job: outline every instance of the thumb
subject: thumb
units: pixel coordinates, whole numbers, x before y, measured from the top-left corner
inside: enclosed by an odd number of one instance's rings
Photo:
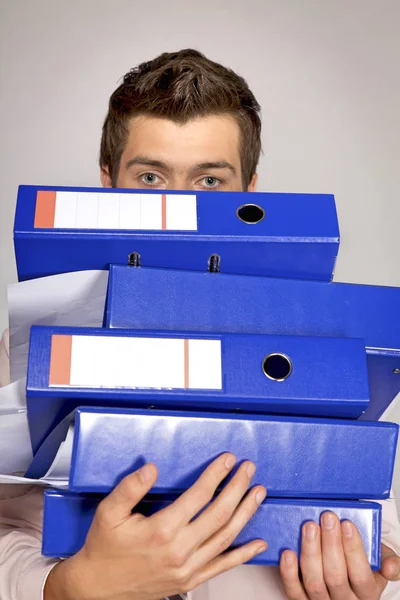
[[[123,479],[107,497],[102,500],[97,510],[105,517],[108,525],[112,527],[117,526],[131,516],[131,511],[140,500],[150,491],[157,479],[158,474],[156,466],[151,463],[147,463],[138,470],[130,474]]]
[[[384,578],[389,581],[400,581],[400,557],[396,555],[396,553],[385,545],[382,545],[381,552],[382,550],[382,558],[381,573]]]

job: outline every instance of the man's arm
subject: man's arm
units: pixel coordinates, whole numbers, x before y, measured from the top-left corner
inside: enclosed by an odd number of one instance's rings
[[[212,500],[216,490],[235,465],[235,458],[227,452],[210,464],[192,487],[182,494],[176,501],[149,517],[131,513],[132,509],[152,488],[157,478],[157,468],[150,463],[125,478],[99,505],[84,546],[78,554],[56,566],[48,578],[44,593],[44,600],[152,600],[192,590],[204,582],[247,561],[266,550],[267,544],[262,540],[255,540],[241,547],[225,552],[255,512],[265,497],[266,489],[258,485],[247,492],[256,467],[249,461],[244,462],[216,499]]]
[[[216,489],[234,466],[234,456],[225,454],[212,463],[193,486],[171,505],[148,518],[131,514],[131,510],[154,485],[157,475],[156,467],[150,465],[130,475],[100,504],[83,549],[72,558],[64,561],[49,560],[41,555],[41,529],[43,505],[43,493],[40,487],[0,486],[3,497],[0,501],[0,600],[44,600],[116,600],[120,598],[156,600],[166,595],[188,590],[208,579],[247,561],[267,548],[263,540],[256,540],[242,547],[222,555],[257,509],[265,496],[265,488],[257,485],[247,494],[254,470],[253,464],[245,461],[217,499],[194,520],[193,519],[212,498]]]
[[[390,498],[379,503],[382,505],[382,539],[384,544],[395,552],[400,557],[400,522],[398,512],[396,505],[396,499],[392,491]]]
[[[0,485],[0,600],[9,600],[13,598],[20,600],[42,600],[42,594],[46,579],[49,573],[58,561],[44,558],[41,554],[41,522],[43,503],[43,489],[29,486]]]
[[[43,489],[30,486],[0,485],[0,600],[9,600],[14,597],[20,600],[42,600],[44,586],[49,573],[58,561],[44,558],[41,554],[41,535],[43,500]],[[10,381],[9,340],[9,333],[7,329],[0,340],[0,387],[8,385]]]
[[[392,493],[390,498],[384,501],[380,502],[382,506],[382,539],[384,547],[382,557],[383,561],[382,572],[389,581],[382,596],[382,600],[395,600],[400,597],[400,522],[396,504],[396,499]],[[396,575],[396,568],[398,571]]]

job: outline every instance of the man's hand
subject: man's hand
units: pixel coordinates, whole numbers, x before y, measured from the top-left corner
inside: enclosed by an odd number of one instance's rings
[[[290,550],[282,553],[280,569],[286,595],[289,600],[378,600],[389,581],[400,581],[400,558],[391,550],[382,544],[382,563],[380,573],[371,570],[360,535],[356,527],[349,520],[341,523],[335,514],[328,512],[322,516],[320,528],[315,522],[309,522],[304,525],[303,530],[300,564],[302,583],[299,576],[299,568],[296,554]]]
[[[157,478],[157,468],[150,463],[128,476],[100,504],[83,548],[77,555],[57,565],[50,574],[45,587],[44,600],[157,600],[163,597],[190,590],[207,580],[249,560],[266,549],[266,542],[258,540],[225,553],[229,547],[265,498],[266,489],[257,485],[245,496],[255,471],[255,465],[248,461],[242,464],[217,498],[204,510],[198,514],[211,500],[216,490],[235,464],[235,456],[225,453],[214,461],[203,473],[194,485],[170,505],[149,517],[131,513],[132,508],[149,492]]]

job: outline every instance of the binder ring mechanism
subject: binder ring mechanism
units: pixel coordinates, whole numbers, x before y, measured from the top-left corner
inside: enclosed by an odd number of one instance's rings
[[[211,254],[208,260],[208,271],[211,273],[219,273],[220,271],[221,257],[217,254]]]
[[[400,368],[395,368],[393,371],[394,374],[399,375],[400,373]]]
[[[136,267],[140,267],[141,265],[141,257],[139,253],[137,252],[133,252],[128,255],[128,266]]]
[[[283,354],[279,353],[271,353],[265,357],[262,364],[262,368],[264,373],[268,378],[272,380],[281,382],[287,379],[291,375],[293,368],[292,363],[289,357]]]
[[[256,224],[262,221],[265,217],[265,213],[264,209],[260,206],[255,204],[246,204],[241,206],[237,210],[237,215],[239,219],[245,223],[250,224]]]
[[[211,254],[208,260],[208,271],[212,273],[219,273],[220,269],[221,257],[217,254]],[[128,255],[128,266],[135,267],[141,267],[141,255],[137,252],[133,252]]]

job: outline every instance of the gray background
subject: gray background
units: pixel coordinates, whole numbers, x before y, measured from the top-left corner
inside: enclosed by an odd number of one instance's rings
[[[16,280],[12,241],[12,227],[16,193],[18,184],[97,185],[99,181],[97,162],[99,137],[109,95],[129,68],[162,52],[193,46],[244,75],[263,108],[265,154],[260,165],[260,191],[325,192],[336,194],[342,239],[335,281],[400,286],[399,250],[400,84],[400,2],[396,0],[204,0],[198,3],[182,0],[141,2],[125,0],[0,0],[0,134],[1,138],[0,247],[0,327],[7,326],[6,284]],[[400,498],[400,460],[394,484]],[[400,402],[390,417],[400,422]]]

